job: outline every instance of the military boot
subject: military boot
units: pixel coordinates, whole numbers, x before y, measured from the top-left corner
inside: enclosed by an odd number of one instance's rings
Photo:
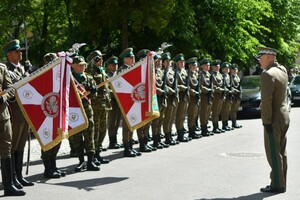
[[[28,181],[24,178],[22,174],[23,164],[23,159],[24,151],[16,151],[14,152],[15,166],[15,170],[18,181],[20,182],[22,186],[32,186],[35,184],[32,182]]]
[[[62,171],[57,168],[56,163],[56,155],[51,155],[50,157],[51,163],[51,167],[54,172],[58,173],[61,177],[64,177],[68,174],[64,171]]]
[[[232,119],[232,127],[235,128],[242,128],[242,125],[237,124],[236,119]]]
[[[87,164],[87,171],[99,171],[100,169],[101,168],[96,165],[95,164],[93,161],[94,159],[94,153],[92,152],[90,152],[88,153],[87,154],[88,159]]]
[[[44,178],[60,178],[61,176],[60,174],[55,171],[52,167],[51,161],[50,157],[47,157],[42,159],[43,160],[44,168],[45,166],[44,174]]]
[[[79,153],[78,155],[79,163],[75,169],[75,172],[81,172],[86,170],[87,169],[87,165],[84,159],[84,155],[83,153]]]
[[[234,130],[234,128],[233,127],[229,127],[228,122],[228,120],[225,121],[226,127],[230,130]]]
[[[99,164],[107,164],[111,161],[108,159],[106,159],[100,156],[100,152],[98,149],[95,153],[94,159],[98,161],[99,162],[101,163]],[[96,162],[95,164],[97,165]]]
[[[201,135],[204,137],[210,136],[210,134],[209,134],[207,129],[207,125],[201,125],[201,132],[202,130]]]
[[[222,130],[226,131],[230,131],[231,129],[227,126],[226,121],[222,121]]]
[[[1,158],[1,166],[2,182],[4,189],[4,196],[24,196],[26,193],[22,190],[17,189],[13,183],[12,176],[12,163],[11,158],[7,158],[5,159]]]
[[[151,146],[158,148],[156,149],[160,149],[164,148],[162,144],[159,142],[160,138],[158,137],[161,137],[157,134],[155,135],[153,135],[152,139],[153,137],[153,145]]]
[[[119,149],[120,147],[117,143],[117,135],[113,135],[115,136],[109,136],[109,144],[108,149]]]
[[[124,157],[136,157],[136,154],[130,149],[130,145],[129,142],[125,142],[124,145],[124,155],[123,153]]]
[[[202,137],[200,134],[197,134],[194,127],[193,127],[189,129],[189,137],[193,139],[198,139]]]
[[[139,141],[139,151],[142,152],[151,152],[152,151],[151,148],[150,148],[146,145],[145,140],[144,138],[140,138]]]
[[[218,134],[222,133],[221,132],[218,128],[218,122],[213,122],[213,133]]]
[[[176,142],[172,139],[171,132],[167,132],[169,133],[165,133],[165,143],[169,145],[173,145],[171,146],[176,145]]]
[[[177,131],[178,136],[177,137],[177,141],[182,142],[187,142],[190,140],[188,139],[184,136],[185,133],[183,129]]]
[[[19,181],[18,182],[17,176],[15,170],[15,160],[13,152],[11,156],[12,168],[12,178],[14,186],[18,189],[22,189],[23,187]]]

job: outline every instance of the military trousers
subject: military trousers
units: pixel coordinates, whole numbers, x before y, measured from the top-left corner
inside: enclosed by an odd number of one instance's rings
[[[28,138],[29,130],[29,126],[17,102],[14,102],[10,104],[11,111],[12,127],[12,152],[19,151],[23,151],[25,147],[26,142]]]
[[[230,96],[226,96],[226,98],[224,102],[223,103],[221,113],[221,120],[224,121],[228,121],[229,119],[229,115],[231,108],[232,101],[231,100]]]
[[[266,129],[264,129],[264,138],[265,150],[268,162],[271,168],[270,176],[271,182],[271,186],[275,188],[281,188],[286,187],[287,167],[287,161],[286,146],[287,140],[286,135],[289,125],[279,121],[277,122],[272,124],[273,129],[272,133],[268,133]]]
[[[124,144],[128,143],[132,140],[133,136],[133,132],[131,131],[130,130],[123,116],[122,121],[122,130],[123,128],[122,132],[123,142]]]
[[[214,97],[212,107],[211,119],[213,123],[215,123],[219,121],[220,116],[222,108],[223,102],[223,98],[221,93],[214,93]]]
[[[95,129],[95,149],[97,150],[101,150],[102,144],[106,135],[107,127],[107,121],[108,111],[104,108],[106,107],[95,107],[95,106],[93,107],[94,113],[94,122],[95,126],[94,131]]]
[[[11,123],[10,119],[0,120],[0,153],[1,159],[5,159],[11,157],[11,148],[12,134],[12,130]]]
[[[201,103],[200,118],[200,122],[201,126],[207,125],[211,110],[211,104],[209,102],[208,96],[209,95],[201,93]]]
[[[120,124],[122,118],[122,114],[117,102],[115,99],[113,99],[111,100],[112,110],[108,111],[108,135],[111,136],[115,136],[117,134]]]
[[[237,116],[237,113],[240,105],[240,101],[239,97],[234,96],[233,101],[231,105],[230,116],[231,120],[236,120]]]
[[[157,135],[161,134],[161,130],[163,123],[165,112],[165,108],[162,104],[161,100],[160,99],[158,95],[158,102],[160,114],[160,116],[152,121],[151,126],[152,131],[152,135]]]
[[[175,112],[176,106],[176,102],[174,106],[173,104],[173,100],[171,96],[169,96],[167,100],[167,107],[165,109],[165,116],[163,122],[163,129],[164,133],[170,133],[172,132],[172,128]]]
[[[175,120],[175,124],[177,131],[179,131],[183,129],[185,127],[183,126],[186,115],[189,102],[188,103],[188,98],[184,97],[184,95],[181,91],[179,94],[179,101],[177,107],[176,113],[175,114],[176,118]]]
[[[189,100],[189,102],[187,110],[187,116],[188,128],[190,129],[194,127],[195,127],[195,123],[198,115],[198,110],[199,110],[196,100],[196,98],[191,96]]]

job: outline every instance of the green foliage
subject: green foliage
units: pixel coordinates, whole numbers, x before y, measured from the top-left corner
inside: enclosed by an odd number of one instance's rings
[[[257,46],[263,45],[273,47],[280,51],[278,58],[279,62],[287,66],[294,64],[296,54],[299,49],[300,0],[294,0],[167,0],[120,0],[116,1],[108,0],[18,0],[14,1],[2,0],[0,10],[1,16],[5,16],[0,19],[0,41],[3,45],[11,39],[18,38],[24,46],[26,37],[29,45],[29,59],[36,65],[42,65],[42,56],[48,52],[66,51],[76,42],[88,44],[80,49],[80,53],[86,57],[92,50],[99,49],[108,56],[117,55],[125,48],[129,46],[134,48],[135,53],[144,48],[155,50],[163,42],[168,42],[174,45],[168,49],[174,57],[177,53],[183,53],[186,58],[197,56],[199,60],[205,57],[237,63],[242,70],[248,70],[254,63],[253,55],[257,54]],[[4,60],[4,56],[1,51],[0,57]]]

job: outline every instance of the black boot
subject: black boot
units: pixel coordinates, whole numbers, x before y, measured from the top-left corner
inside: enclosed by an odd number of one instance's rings
[[[218,122],[213,122],[213,133],[218,134],[222,133],[221,132],[218,127]]]
[[[100,151],[96,151],[95,154],[94,159],[95,157],[95,161],[96,159],[99,163],[100,161],[100,164],[107,164],[111,161],[108,159],[104,159],[104,158],[100,156]],[[96,162],[95,164],[97,165]]]
[[[82,153],[78,153],[78,155],[79,163],[75,169],[75,172],[81,172],[86,170],[87,169],[87,165],[84,159],[84,154]]]
[[[177,141],[182,142],[188,142],[189,140],[183,135],[185,134],[183,129],[177,131],[178,136],[177,137]]]
[[[119,149],[120,147],[117,143],[117,135],[113,135],[115,136],[109,136],[109,144],[108,149]]]
[[[12,163],[12,178],[14,186],[18,189],[22,189],[23,187],[19,181],[18,182],[17,176],[15,170],[15,160],[14,153],[12,153],[11,161]]]
[[[12,165],[11,158],[2,159],[1,157],[1,167],[2,181],[4,188],[4,196],[24,196],[26,193],[22,190],[17,189],[14,185],[12,179]]]
[[[95,164],[93,161],[94,159],[94,153],[92,152],[90,152],[86,155],[88,156],[87,167],[87,171],[99,171],[100,169],[101,168],[96,165]]]
[[[242,125],[237,124],[236,119],[232,119],[232,127],[235,128],[242,128]]]
[[[201,132],[202,130],[201,135],[204,137],[210,136],[210,134],[209,134],[207,129],[207,125],[201,125]]]
[[[153,135],[153,145],[151,146],[158,148],[156,149],[161,149],[165,147],[160,143],[160,137],[157,133],[156,135]]]
[[[125,142],[127,143],[124,143],[124,157],[136,157],[136,154],[130,149],[130,145],[129,142]]]
[[[148,147],[145,142],[145,138],[143,137],[144,138],[139,138],[139,148],[140,152],[151,152],[152,151],[151,148]]]
[[[23,177],[22,173],[23,163],[23,159],[24,151],[15,151],[14,155],[15,163],[15,170],[18,181],[23,185],[21,186],[32,186],[35,184],[32,182],[28,181]]]
[[[228,127],[227,126],[226,121],[222,121],[222,130],[226,131],[230,131],[231,129]]]
[[[171,146],[176,145],[176,143],[172,138],[170,131],[169,133],[165,133],[165,143],[169,145],[173,145]]]
[[[50,160],[51,158],[51,164],[52,170],[56,173],[57,173],[62,177],[64,177],[68,174],[64,171],[62,171],[57,168],[56,163],[56,155],[51,155]]]
[[[44,178],[59,178],[62,176],[54,170],[52,166],[52,161],[50,157],[46,157],[46,158],[41,159],[43,160],[44,168],[45,166],[44,174]]]
[[[196,133],[195,131],[195,127],[193,127],[189,129],[189,137],[193,139],[198,139],[202,137],[201,135]]]
[[[233,127],[229,127],[228,122],[228,120],[225,121],[225,122],[227,129],[231,130],[235,130],[234,129]]]

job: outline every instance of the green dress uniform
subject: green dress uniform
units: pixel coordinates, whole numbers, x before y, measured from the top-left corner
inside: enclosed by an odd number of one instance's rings
[[[186,61],[188,65],[189,69],[188,77],[189,87],[189,102],[187,110],[187,121],[189,133],[189,138],[193,139],[197,139],[201,137],[201,135],[196,133],[196,129],[195,124],[197,118],[200,100],[200,93],[199,81],[199,77],[197,69],[194,70],[191,68],[194,66],[197,68],[197,58],[191,58]]]
[[[9,111],[9,107],[7,102],[14,97],[14,92],[13,88],[10,92],[6,92],[0,98],[0,125],[1,129],[0,142],[1,169],[2,182],[4,189],[4,196],[21,196],[25,195],[25,192],[15,187],[13,180],[17,181],[16,177],[13,177],[13,171],[14,166],[12,166],[12,133],[13,135],[11,120],[11,116]],[[1,64],[0,67],[0,90],[1,92],[10,88],[12,85],[11,72],[10,74],[5,65]],[[10,48],[12,46],[7,44],[3,49],[6,53],[6,48]],[[16,40],[15,47],[16,49],[20,48]]]
[[[230,114],[230,118],[232,122],[232,127],[235,128],[241,128],[242,126],[238,124],[237,123],[237,114],[241,101],[241,96],[242,94],[240,88],[240,79],[238,75],[236,74],[231,74],[231,84],[232,98],[232,102]],[[230,68],[237,70],[238,68],[237,64],[232,64],[232,67]]]
[[[213,125],[213,133],[217,133],[226,132],[219,128],[219,119],[221,112],[224,98],[225,98],[224,94],[223,83],[223,78],[222,74],[218,71],[213,70],[212,73],[213,79],[212,77],[214,90],[213,95],[214,97],[212,105],[212,111],[211,118]],[[211,63],[213,67],[217,66],[218,68],[216,69],[219,69],[220,64],[220,60],[215,60]]]
[[[225,99],[222,106],[221,114],[222,126],[222,130],[229,131],[233,129],[228,126],[229,115],[231,108],[232,102],[231,83],[231,78],[229,74],[227,73],[223,73],[224,89],[224,93]],[[222,69],[231,67],[230,66],[230,63],[226,62],[223,62],[221,66]]]
[[[79,164],[75,169],[76,172],[85,170],[86,169],[90,171],[100,171],[100,168],[94,164],[95,147],[94,136],[95,136],[94,123],[94,112],[91,103],[90,97],[96,94],[97,90],[95,81],[91,75],[85,72],[79,73],[79,74],[72,70],[72,74],[75,79],[75,84],[79,87],[84,88],[84,90],[90,92],[88,96],[81,99],[83,107],[87,116],[88,120],[88,128],[72,136],[72,142],[74,146],[73,147],[77,155],[79,160]],[[82,56],[75,56],[73,59],[73,64],[85,65],[87,64]],[[84,158],[84,153],[86,152],[88,159],[87,164],[85,163]]]
[[[20,107],[16,100],[9,103],[11,111],[12,129],[13,132],[12,137],[12,161],[14,169],[14,178],[13,180],[16,187],[20,189],[24,186],[32,186],[35,184],[28,181],[22,176],[23,162],[24,150],[26,142],[28,138],[28,134],[30,134],[29,129],[29,125],[24,117]],[[18,62],[18,64],[13,64],[8,57],[8,61],[6,64],[8,70],[11,77],[13,84],[21,80],[29,75],[25,70],[25,67]],[[19,40],[13,40],[6,45],[3,49],[6,55],[16,50],[20,50]],[[23,54],[20,51],[19,54]]]
[[[276,192],[281,193],[286,191],[287,165],[287,161],[286,146],[287,140],[286,136],[290,121],[287,103],[287,93],[288,75],[285,67],[275,61],[267,66],[260,76],[261,80],[260,89],[261,87],[261,117],[264,128],[264,143],[268,162],[271,168],[270,179],[271,177],[271,184],[265,188],[262,188],[261,191],[266,192]],[[278,52],[270,48],[262,47],[259,53],[275,55]]]

